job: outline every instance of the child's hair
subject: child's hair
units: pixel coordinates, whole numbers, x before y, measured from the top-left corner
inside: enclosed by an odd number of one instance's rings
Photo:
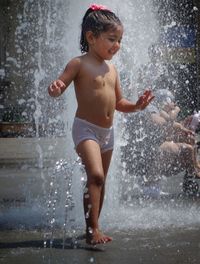
[[[87,52],[88,52],[89,48],[88,43],[86,39],[86,32],[88,31],[92,31],[95,36],[97,37],[103,32],[114,29],[117,25],[122,25],[122,24],[119,18],[111,11],[107,9],[102,9],[94,10],[90,7],[86,12],[83,18],[82,23],[82,27],[80,43],[80,48],[82,53]]]

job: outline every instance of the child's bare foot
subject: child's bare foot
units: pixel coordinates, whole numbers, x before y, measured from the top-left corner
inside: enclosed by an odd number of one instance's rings
[[[99,229],[93,229],[89,228],[91,229],[86,233],[86,243],[91,245],[102,244],[107,243],[112,241],[112,238],[108,236],[103,234],[104,233],[101,233]]]

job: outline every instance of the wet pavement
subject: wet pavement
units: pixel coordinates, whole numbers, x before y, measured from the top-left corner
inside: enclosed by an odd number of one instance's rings
[[[9,166],[1,168],[0,175],[1,190],[3,190],[0,195],[0,264],[20,264],[24,263],[35,264],[45,263],[52,264],[85,264],[89,263],[108,264],[120,263],[133,264],[200,264],[200,220],[199,197],[195,198],[175,196],[168,196],[161,200],[152,201],[148,200],[141,201],[136,199],[128,202],[123,206],[115,208],[112,205],[112,216],[109,205],[105,205],[105,209],[102,221],[104,223],[103,230],[113,237],[113,241],[109,244],[92,247],[86,244],[84,240],[79,237],[82,233],[79,229],[75,229],[73,235],[58,229],[54,226],[50,231],[53,233],[47,233],[48,230],[43,227],[44,215],[43,208],[40,212],[38,207],[34,207],[40,201],[39,197],[44,195],[43,187],[42,183],[45,181],[48,187],[51,179],[47,180],[48,176],[47,170],[38,168]],[[54,216],[59,216],[60,212],[59,210]],[[78,217],[83,214],[78,212]]]
[[[17,230],[3,231],[0,232],[0,263],[5,264],[9,264],[13,263],[17,264],[28,263],[33,264],[48,263],[57,264],[55,263],[80,264],[92,263],[107,264],[113,263],[142,264],[198,264],[200,260],[200,243],[199,239],[200,235],[199,227],[197,226],[186,229],[184,228],[179,228],[144,230],[122,230],[112,231],[113,242],[108,244],[94,247],[87,246],[83,240],[76,240],[66,237],[64,245],[63,242],[63,238],[58,235],[50,244],[48,240],[45,248],[43,233],[40,231],[22,231]]]

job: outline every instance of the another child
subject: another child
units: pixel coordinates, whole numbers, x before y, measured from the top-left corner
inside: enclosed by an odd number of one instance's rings
[[[83,196],[86,225],[86,242],[92,244],[107,243],[113,239],[109,236],[104,234],[100,231],[98,221],[103,204],[106,178],[112,156],[114,141],[113,119],[115,110],[123,112],[133,112],[143,110],[150,102],[153,98],[151,91],[145,91],[135,104],[122,97],[118,75],[116,68],[111,64],[105,61],[110,60],[119,51],[123,33],[123,26],[120,20],[114,13],[103,6],[95,5],[91,5],[83,17],[80,45],[81,51],[83,55],[73,58],[67,65],[63,72],[48,88],[49,95],[53,97],[57,97],[61,95],[73,80],[78,105],[73,125],[72,134],[77,153],[81,158],[86,170],[87,178],[86,188],[87,192]]]

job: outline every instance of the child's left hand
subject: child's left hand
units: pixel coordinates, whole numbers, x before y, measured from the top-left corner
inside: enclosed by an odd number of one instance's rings
[[[139,110],[141,110],[145,109],[155,96],[153,96],[152,92],[150,90],[146,90],[143,94],[143,95],[139,97],[138,101],[136,102],[136,106],[137,106]]]

